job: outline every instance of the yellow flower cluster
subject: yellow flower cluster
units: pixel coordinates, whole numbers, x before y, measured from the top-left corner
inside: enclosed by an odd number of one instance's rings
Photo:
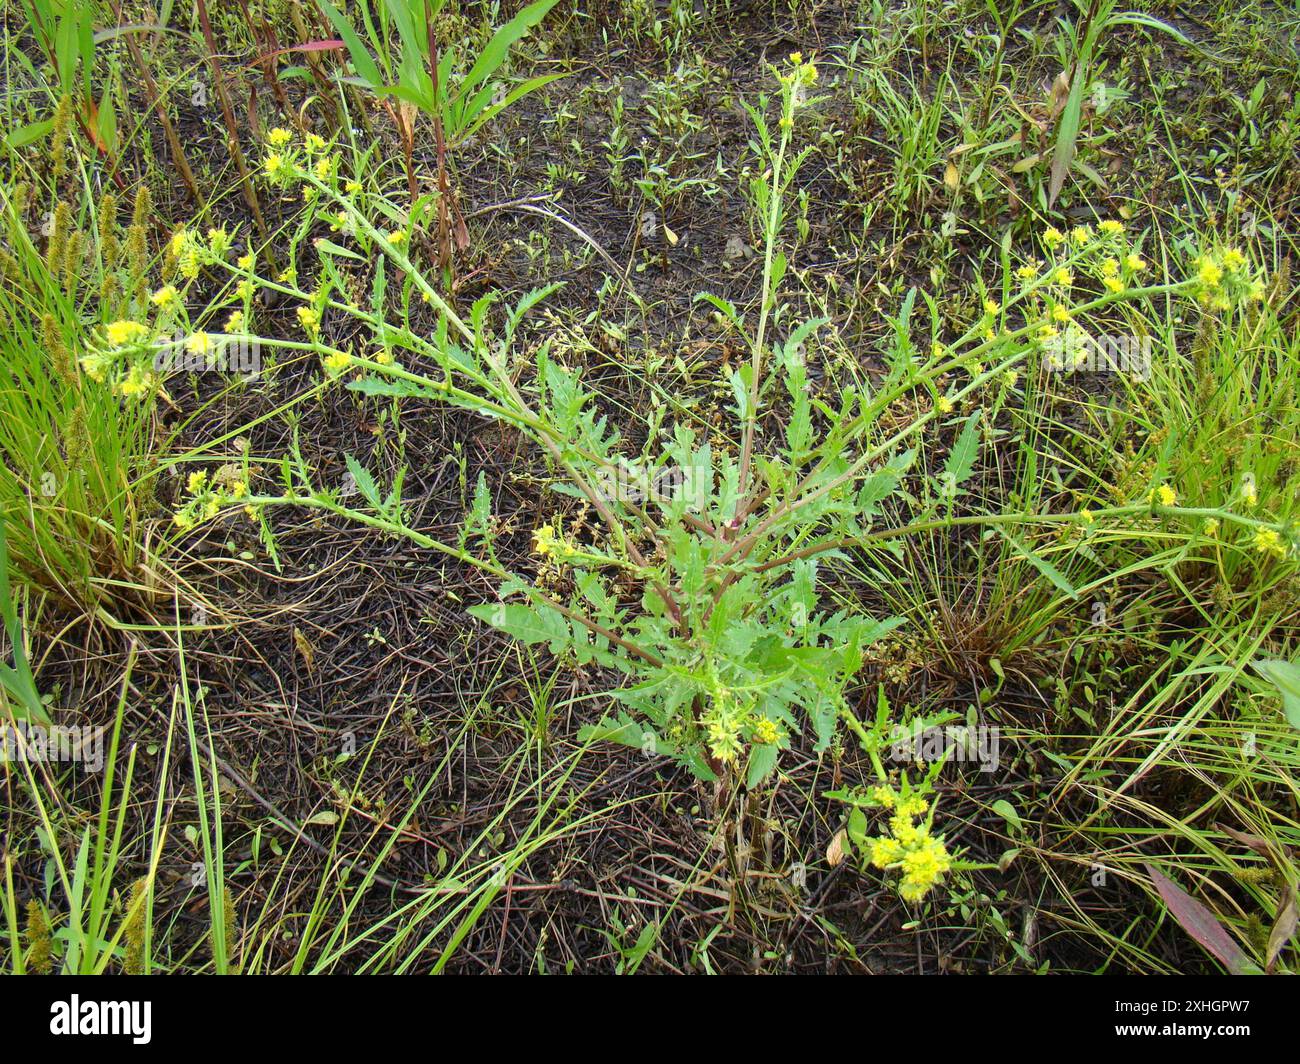
[[[310,337],[314,338],[319,335],[321,320],[321,312],[313,307],[301,306],[297,308],[296,315],[300,324]]]
[[[193,280],[198,277],[202,264],[202,247],[200,241],[186,229],[182,228],[172,236],[168,248],[170,257],[174,262],[179,275],[187,280]]]
[[[224,260],[234,244],[234,237],[225,227],[212,227],[207,230],[206,240],[185,228],[175,231],[168,244],[168,255],[180,276],[186,280],[193,280],[197,278],[203,265]],[[162,309],[169,309],[178,303],[179,295],[173,286],[169,285],[156,292],[152,301]]]
[[[1258,528],[1254,537],[1254,548],[1262,554],[1275,556],[1281,559],[1286,557],[1289,549],[1287,544],[1276,530],[1271,528]]]
[[[558,536],[552,523],[548,522],[533,531],[533,546],[535,553],[544,558],[560,555],[567,546],[562,538]]]
[[[777,724],[768,717],[760,717],[754,726],[753,733],[754,741],[761,745],[774,745],[781,739],[781,731]]]
[[[272,185],[286,187],[309,176],[323,183],[329,180],[338,172],[338,161],[335,156],[328,154],[329,144],[323,137],[314,133],[307,134],[302,144],[307,157],[300,167],[298,151],[293,144],[293,134],[282,126],[269,131],[266,140],[270,149],[263,159],[263,172]],[[311,200],[317,193],[317,189],[309,184],[303,190],[304,199]]]
[[[191,498],[173,514],[173,523],[184,532],[197,526],[201,521],[216,518],[223,507],[249,496],[249,485],[244,471],[239,464],[229,463],[218,468],[211,478],[206,470],[190,472],[186,482],[186,491]],[[245,505],[245,511],[252,519],[258,516],[258,508]]]
[[[1192,261],[1198,300],[1204,305],[1216,310],[1226,310],[1242,302],[1264,300],[1267,287],[1262,276],[1254,276],[1244,255],[1239,249],[1232,248],[1222,251],[1204,253]]]
[[[1178,500],[1175,490],[1167,484],[1161,484],[1151,492],[1150,499],[1153,505],[1159,505],[1167,507],[1172,507],[1176,505]]]
[[[141,342],[149,336],[149,328],[138,322],[127,320],[118,320],[107,325],[104,330],[107,343],[114,347],[120,347]]]
[[[291,157],[278,152],[274,152],[267,155],[263,161],[263,168],[266,175],[273,184],[284,184],[291,180],[297,172]]]
[[[788,58],[790,69],[787,73],[778,73],[778,77],[781,82],[795,87],[810,86],[818,80],[818,73],[815,63],[811,60],[805,61],[802,52],[792,52]]]
[[[169,284],[160,288],[152,294],[151,299],[153,305],[164,311],[172,310],[179,305],[179,293],[174,285]]]
[[[941,837],[932,835],[929,821],[916,822],[930,812],[929,804],[919,793],[900,793],[887,786],[878,786],[869,791],[869,801],[891,811],[887,833],[866,841],[866,855],[870,864],[881,870],[896,870],[900,872],[899,892],[904,901],[915,902],[921,900],[952,867],[952,859]]]
[[[322,358],[322,365],[327,375],[331,377],[337,377],[348,368],[352,361],[351,356],[343,352],[335,351]]]
[[[91,380],[102,384],[122,360],[128,363],[125,372],[119,373],[112,389],[123,398],[139,399],[151,394],[157,385],[158,377],[151,367],[148,357],[151,330],[147,325],[131,320],[117,320],[106,325],[103,330],[103,346],[89,351],[79,359],[79,365]]]
[[[137,364],[130,367],[126,374],[119,379],[116,388],[117,393],[125,398],[139,399],[151,394],[157,383],[157,375],[142,365]]]
[[[1108,293],[1117,294],[1124,292],[1136,276],[1147,269],[1147,264],[1140,254],[1126,249],[1123,238],[1125,231],[1124,223],[1115,219],[1107,219],[1098,223],[1095,230],[1087,225],[1075,226],[1068,234],[1053,226],[1045,228],[1042,238],[1044,246],[1050,251],[1064,248],[1069,257],[1084,264],[1089,275],[1100,281]],[[1060,264],[1049,268],[1046,277],[1050,283],[1068,290],[1074,286],[1076,277],[1068,265]],[[1033,281],[1039,277],[1039,266],[1026,264],[1016,271],[1020,280]],[[1052,339],[1059,334],[1056,326],[1050,322],[1042,327],[1040,339]],[[1068,320],[1068,307],[1058,306],[1052,311],[1056,322],[1063,323]],[[1085,250],[1088,256],[1079,256]]]

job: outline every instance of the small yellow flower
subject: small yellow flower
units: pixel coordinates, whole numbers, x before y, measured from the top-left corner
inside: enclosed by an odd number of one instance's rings
[[[754,728],[754,741],[761,745],[773,745],[777,743],[780,737],[780,731],[775,722],[765,717],[760,717]]]
[[[709,722],[707,729],[707,739],[711,752],[715,759],[725,764],[733,763],[737,760],[741,749],[740,741],[735,729],[724,718]]]
[[[1108,219],[1099,223],[1098,228],[1101,233],[1108,236],[1115,236],[1124,233],[1124,226],[1122,222],[1114,219]]]
[[[1031,264],[1025,264],[1018,268],[1017,273],[1017,277],[1023,280],[1034,280],[1037,276],[1037,268]]]
[[[214,339],[206,332],[201,331],[193,333],[186,341],[185,345],[188,352],[197,356],[206,357],[212,354],[215,348]]]
[[[535,553],[542,557],[546,557],[557,553],[557,539],[553,526],[548,522],[533,531],[533,548]]]
[[[1203,527],[1204,534],[1210,537],[1217,536],[1220,526],[1219,520],[1215,518],[1210,518],[1205,521]]]
[[[255,256],[250,252],[238,257],[236,264],[241,270],[251,271],[255,263]]]
[[[321,313],[314,308],[306,306],[299,306],[296,312],[297,317],[304,330],[314,336],[319,330],[321,319]]]
[[[1147,268],[1147,263],[1141,256],[1135,253],[1129,253],[1125,258],[1125,264],[1128,269],[1135,274],[1144,272]]]
[[[1202,259],[1198,268],[1198,280],[1208,288],[1215,288],[1222,282],[1223,272],[1219,265],[1207,259]]]
[[[154,305],[162,309],[172,309],[179,301],[179,293],[175,286],[169,284],[160,288],[151,295],[151,301]]]
[[[878,869],[883,870],[901,860],[903,856],[903,847],[897,840],[886,836],[869,840],[867,853],[870,864]]]
[[[348,181],[345,186],[346,194],[355,196],[362,191],[362,187],[360,183],[355,181]]]
[[[1003,383],[1006,388],[1013,389],[1017,386],[1020,378],[1019,372],[1014,369],[1009,369],[1003,375]]]
[[[1064,242],[1065,238],[1064,234],[1054,226],[1049,226],[1044,230],[1043,237],[1043,242],[1050,248],[1055,248]]]
[[[187,491],[191,494],[197,494],[205,485],[207,481],[207,472],[202,470],[191,472],[187,480]]]
[[[402,230],[397,230],[386,233],[386,240],[391,246],[399,247],[406,242],[407,238],[406,232]]]
[[[1222,256],[1222,261],[1224,268],[1231,272],[1238,272],[1246,266],[1246,258],[1240,250],[1233,248],[1224,252]]]
[[[1255,549],[1261,553],[1274,555],[1280,558],[1285,558],[1287,551],[1287,546],[1275,529],[1267,528],[1258,528],[1255,534],[1254,541]]]
[[[996,301],[991,299],[986,299],[983,305],[985,313],[991,316],[996,315],[1000,312],[1001,308],[1000,304]]]
[[[178,269],[183,278],[193,280],[199,276],[201,265],[197,249],[191,247],[185,251],[178,261]]]
[[[1079,511],[1079,515],[1085,525],[1091,525],[1094,521],[1094,516],[1091,510],[1085,507]]]
[[[243,310],[234,310],[228,317],[223,327],[223,331],[228,334],[237,333],[243,331],[245,327],[245,316]]]
[[[905,798],[901,799],[897,807],[899,815],[916,818],[925,814],[929,808],[928,803],[918,794],[911,794]]]
[[[1162,484],[1152,492],[1152,501],[1166,507],[1172,507],[1176,505],[1177,501],[1177,493],[1167,484]]]
[[[1073,285],[1074,281],[1074,276],[1072,272],[1064,267],[1060,267],[1054,273],[1054,279],[1056,283],[1065,287],[1069,287]]]
[[[222,257],[230,248],[231,242],[228,231],[224,228],[213,227],[208,229],[207,236],[209,249],[215,256]]]
[[[1066,306],[1062,304],[1054,304],[1052,311],[1052,315],[1054,320],[1060,323],[1065,323],[1070,321],[1070,312]]]
[[[349,365],[351,361],[350,356],[343,352],[332,352],[323,359],[323,366],[327,373],[332,376],[336,376],[344,371]]]
[[[105,328],[105,337],[110,345],[118,347],[137,342],[149,336],[149,329],[143,324],[127,320],[120,320],[108,324]]]
[[[305,139],[305,144],[307,151],[314,154],[325,151],[327,147],[326,141],[320,135],[313,133],[309,133]]]
[[[138,365],[131,367],[126,376],[120,380],[117,386],[118,393],[124,397],[131,398],[138,398],[150,392],[156,383],[155,374]]]
[[[1103,284],[1108,291],[1116,294],[1121,293],[1124,289],[1124,284],[1118,277],[1112,276],[1107,276],[1103,278]]]
[[[283,148],[291,141],[292,135],[290,131],[282,127],[276,127],[271,130],[268,135],[268,143],[275,148]]]
[[[940,414],[947,414],[952,412],[954,408],[953,402],[948,396],[944,395],[939,397],[936,406],[937,409]]]
[[[277,153],[272,153],[265,158],[263,163],[264,169],[267,175],[272,178],[277,178],[285,172],[286,166],[283,157]]]
[[[104,352],[94,351],[80,358],[79,364],[84,372],[95,382],[100,383],[104,381],[107,371],[115,361],[112,355]]]
[[[1086,226],[1077,226],[1071,232],[1071,241],[1078,247],[1085,247],[1093,240],[1093,233],[1090,227]]]

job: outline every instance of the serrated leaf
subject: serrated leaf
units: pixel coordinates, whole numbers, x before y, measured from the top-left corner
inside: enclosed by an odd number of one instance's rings
[[[571,638],[571,633],[563,617],[554,610],[516,603],[493,603],[473,606],[467,610],[471,615],[503,631],[526,644],[549,643],[554,646],[567,643]]]
[[[354,483],[368,502],[378,509],[382,509],[382,502],[378,488],[371,474],[350,454],[345,454],[345,463]]]
[[[976,410],[967,419],[949,455],[942,478],[945,490],[949,494],[956,495],[958,489],[973,473],[979,445],[979,423],[983,410]]]

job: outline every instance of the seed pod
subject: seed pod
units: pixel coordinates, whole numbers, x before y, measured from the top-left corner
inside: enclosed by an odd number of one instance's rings
[[[147,879],[142,877],[133,884],[127,900],[127,915],[123,927],[124,954],[123,973],[129,975],[145,975],[145,955],[147,888]]]
[[[52,126],[51,178],[56,189],[66,172],[66,155],[71,124],[73,116],[73,103],[70,95],[65,94],[60,99],[56,108]]]
[[[146,285],[148,269],[148,252],[145,226],[133,223],[127,231],[126,238],[126,256],[129,284],[136,298],[143,301],[146,295]]]
[[[70,233],[65,243],[61,273],[64,290],[71,296],[74,296],[79,282],[84,255],[83,243],[85,238],[80,230]]]
[[[135,197],[133,207],[132,226],[146,228],[153,213],[152,197],[147,185],[142,183],[138,188]]]
[[[27,964],[30,970],[37,974],[49,974],[52,970],[52,960],[53,952],[51,930],[44,910],[37,899],[32,899],[26,905],[26,933],[28,944]]]
[[[54,314],[46,313],[42,320],[42,337],[45,348],[50,357],[53,369],[57,378],[69,386],[76,385],[76,369],[60,334]]]
[[[120,250],[117,221],[117,198],[111,191],[106,191],[101,199],[98,214],[102,265],[105,271],[110,270],[116,263]]]
[[[68,421],[63,433],[64,455],[68,471],[79,476],[91,453],[91,442],[83,408],[78,401],[69,415]]]
[[[66,201],[60,200],[57,204],[53,215],[50,234],[48,238],[46,259],[49,272],[57,276],[61,267],[65,243],[71,224],[71,208]]]

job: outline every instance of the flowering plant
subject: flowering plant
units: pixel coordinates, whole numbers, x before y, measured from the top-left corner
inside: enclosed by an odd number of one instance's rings
[[[487,486],[481,478],[458,543],[443,543],[409,525],[399,474],[387,490],[351,455],[347,467],[363,502],[356,504],[319,484],[295,447],[281,465],[281,492],[258,491],[246,465],[194,483],[176,522],[185,528],[229,507],[244,507],[270,537],[264,508],[285,504],[333,512],[473,565],[496,579],[498,600],[469,608],[475,618],[575,663],[621,674],[609,710],[583,734],[673,758],[702,779],[756,785],[777,767],[781,753],[808,726],[819,753],[832,743],[841,724],[861,734],[846,693],[870,644],[903,622],[829,604],[819,584],[823,566],[852,548],[962,524],[1071,523],[1086,531],[1101,517],[1133,518],[1178,510],[1172,488],[1131,503],[1071,515],[953,513],[977,465],[991,415],[1078,317],[1119,301],[1173,293],[1251,296],[1256,290],[1244,263],[1219,255],[1218,268],[1179,282],[1146,284],[1147,262],[1117,221],[1044,234],[1047,260],[1014,267],[1004,244],[999,288],[979,291],[978,312],[961,334],[949,340],[940,309],[928,298],[929,337],[917,346],[917,292],[909,292],[897,317],[882,379],[826,397],[814,386],[809,353],[842,353],[837,331],[826,318],[790,323],[779,293],[789,265],[781,247],[788,195],[809,150],[793,150],[796,118],[816,80],[816,66],[797,55],[777,73],[778,95],[751,108],[762,165],[755,194],[765,249],[756,311],[746,313],[717,295],[701,294],[749,356],[717,383],[728,398],[732,431],[715,440],[682,423],[666,425],[663,406],[650,415],[639,460],[604,416],[558,336],[551,336],[525,365],[515,339],[522,320],[556,285],[529,292],[491,329],[495,296],[484,296],[462,316],[429,279],[410,238],[415,219],[352,179],[322,140],[296,146],[291,135],[273,131],[265,176],[282,190],[300,189],[310,211],[338,237],[317,238],[320,277],[312,291],[300,289],[292,263],[273,280],[258,276],[251,254],[232,263],[209,242],[203,261],[236,274],[241,327],[251,326],[252,291],[260,286],[297,302],[302,339],[263,339],[264,346],[320,359],[319,389],[341,385],[362,396],[447,403],[513,427],[542,449],[558,477],[556,492],[577,500],[576,511],[546,518],[532,531],[534,570],[528,574],[500,559]],[[875,790],[852,796],[851,839],[877,867],[899,871],[903,895],[919,899],[952,865],[926,792],[882,772]],[[936,474],[913,473],[913,440],[935,425],[953,432],[947,460]],[[882,526],[885,503],[907,477],[910,521]],[[863,818],[870,807],[891,812],[886,832],[870,837]],[[433,333],[411,321],[413,299],[437,313]],[[354,262],[373,267],[365,302]],[[1239,520],[1226,511],[1188,511],[1191,515]],[[1239,518],[1262,536],[1266,523]]]

